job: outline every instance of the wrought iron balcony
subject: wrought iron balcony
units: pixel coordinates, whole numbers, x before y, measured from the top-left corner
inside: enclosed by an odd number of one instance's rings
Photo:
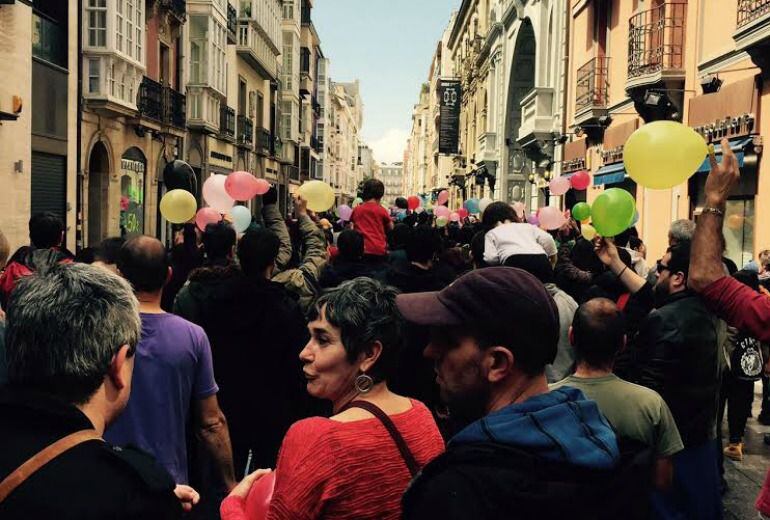
[[[228,39],[228,43],[233,44],[237,43],[238,19],[238,13],[236,8],[232,4],[228,2],[227,9],[227,23]]]
[[[220,108],[220,135],[227,138],[235,138],[235,127],[236,121],[235,110],[223,104]]]
[[[664,3],[651,9],[636,14],[629,19],[629,39],[627,88],[658,81],[664,77],[679,76],[684,79],[684,58],[686,31],[686,3]]]
[[[767,15],[770,15],[770,0],[738,0],[737,13],[737,26],[739,29]]]
[[[142,117],[160,122],[163,116],[163,86],[159,83],[145,76],[140,85],[137,100],[137,105],[139,113]]]
[[[178,19],[183,24],[186,19],[187,8],[186,5],[186,0],[160,0],[159,3],[160,7],[167,10]]]
[[[577,70],[576,93],[576,113],[594,109],[606,109],[608,104],[609,78],[609,57],[598,57],[592,59],[582,66]]]
[[[270,155],[271,145],[271,135],[269,130],[261,127],[256,128],[256,153],[263,155]]]
[[[253,131],[254,125],[251,119],[240,114],[237,119],[238,126],[237,131],[237,141],[239,145],[245,145],[251,147],[253,146]]]
[[[179,128],[185,128],[186,124],[186,96],[169,87],[164,87],[163,102],[163,123]]]

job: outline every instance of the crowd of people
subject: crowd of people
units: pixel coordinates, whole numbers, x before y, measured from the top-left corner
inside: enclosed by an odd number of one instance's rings
[[[770,365],[765,343],[770,341],[770,251],[740,269],[724,255],[722,228],[726,200],[739,175],[737,161],[726,143],[721,165],[714,158],[706,187],[706,207],[698,222],[672,222],[667,253],[653,265],[634,227],[616,237],[586,240],[574,219],[554,233],[536,228],[508,203],[492,202],[481,216],[439,227],[429,212],[402,212],[397,219],[381,206],[383,183],[369,179],[349,223],[314,215],[299,197],[289,218],[281,214],[274,188],[261,198],[261,215],[241,237],[226,220],[200,231],[190,223],[179,229],[170,251],[155,237],[110,238],[75,255],[63,248],[64,224],[51,213],[31,217],[30,244],[12,254],[0,233],[0,415],[0,518],[208,518],[239,519],[384,518],[722,518],[722,457],[740,460],[755,385]],[[755,505],[770,518],[770,476]],[[769,398],[758,419],[770,423]],[[721,423],[726,412],[729,433],[723,442]]]

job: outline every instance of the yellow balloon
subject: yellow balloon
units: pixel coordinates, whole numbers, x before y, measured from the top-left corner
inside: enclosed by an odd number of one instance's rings
[[[706,158],[708,148],[703,138],[692,129],[680,123],[672,121],[656,121],[644,125],[631,135],[624,146],[624,159],[625,167],[631,177],[638,185],[652,189],[668,189],[683,183],[696,172]]]
[[[181,189],[176,189],[168,192],[162,197],[160,204],[160,211],[162,216],[169,222],[175,224],[179,224],[187,222],[194,218],[197,210],[197,202],[194,196],[188,191]]]
[[[597,236],[597,231],[592,225],[588,224],[581,224],[581,231],[582,235],[586,240],[591,241]]]
[[[323,212],[328,210],[335,204],[335,197],[334,190],[327,184],[318,180],[314,180],[305,183],[299,188],[298,193],[301,197],[307,201],[309,209],[314,212]]]

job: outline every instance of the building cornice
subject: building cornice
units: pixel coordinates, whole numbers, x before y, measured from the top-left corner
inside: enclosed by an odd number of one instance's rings
[[[471,6],[476,0],[463,0],[462,4],[457,14],[449,39],[449,47],[454,48],[462,28],[465,26],[465,19]]]

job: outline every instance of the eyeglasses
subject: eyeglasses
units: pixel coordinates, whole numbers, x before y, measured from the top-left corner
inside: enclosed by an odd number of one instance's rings
[[[663,273],[663,271],[670,270],[669,266],[666,265],[659,261],[657,264],[656,268],[657,272],[659,275]]]

